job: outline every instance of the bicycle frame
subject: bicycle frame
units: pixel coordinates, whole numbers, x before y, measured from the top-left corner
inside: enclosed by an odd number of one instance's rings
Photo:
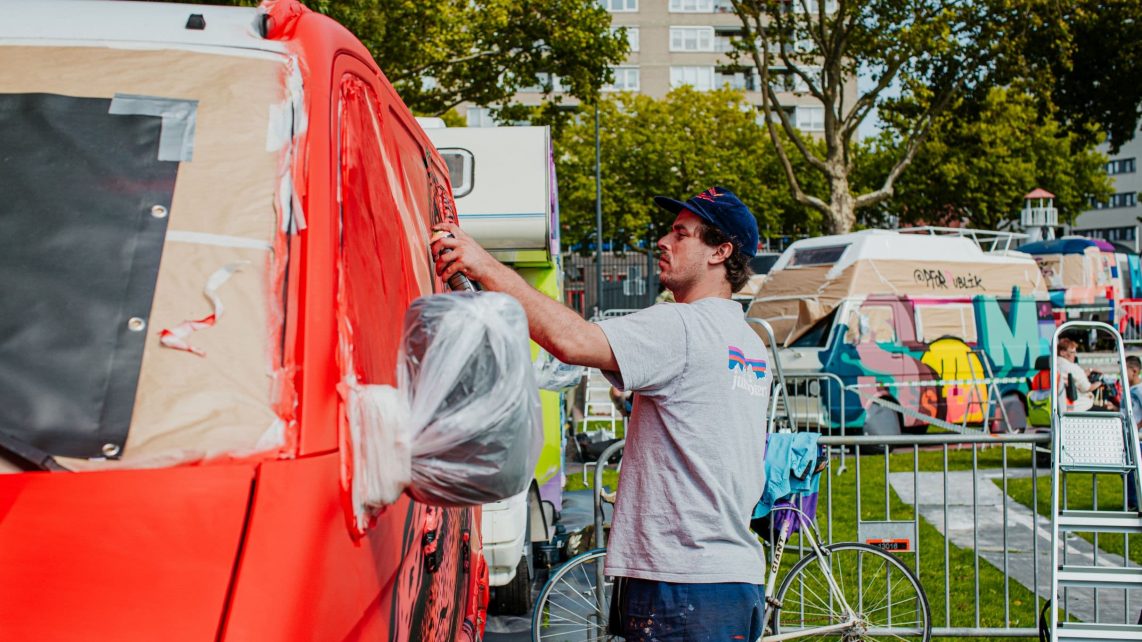
[[[846,616],[845,620],[836,624],[774,635],[763,635],[760,642],[773,642],[842,631],[850,628],[858,622],[857,615],[848,603],[842,591],[835,581],[828,563],[829,551],[819,545],[819,533],[814,522],[805,513],[795,506],[774,506],[773,513],[782,510],[794,512],[801,527],[800,533],[803,539],[807,541],[829,585],[830,591],[837,600]],[[778,532],[774,545],[765,588],[765,611],[763,621],[768,632],[770,621],[779,605],[774,596],[777,586],[777,579],[786,542],[791,533],[793,520],[785,520]]]

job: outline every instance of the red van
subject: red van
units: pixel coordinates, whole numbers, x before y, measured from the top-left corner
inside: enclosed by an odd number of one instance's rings
[[[343,381],[393,385],[404,314],[413,298],[445,289],[432,270],[428,245],[431,224],[454,212],[446,166],[362,44],[340,25],[292,0],[266,1],[259,10],[130,2],[0,0],[0,258],[5,284],[0,303],[0,640],[476,640],[482,633],[487,593],[478,507],[432,507],[404,498],[377,510],[357,505],[350,490],[355,473]]]

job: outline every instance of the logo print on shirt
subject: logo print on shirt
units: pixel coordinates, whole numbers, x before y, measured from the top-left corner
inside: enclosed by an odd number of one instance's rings
[[[745,354],[741,349],[734,346],[728,346],[728,368],[731,370],[739,370],[745,372],[752,371],[756,379],[764,379],[767,371],[767,363],[762,360],[755,360],[746,358]]]
[[[712,203],[715,202],[715,198],[724,195],[716,192],[716,188],[712,187],[706,191],[698,194],[694,197],[696,198],[708,201]]]

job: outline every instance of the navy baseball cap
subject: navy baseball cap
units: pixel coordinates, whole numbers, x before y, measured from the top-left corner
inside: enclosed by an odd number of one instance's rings
[[[755,256],[759,238],[757,221],[746,205],[731,191],[721,186],[715,186],[690,198],[684,202],[664,196],[655,196],[654,201],[657,205],[676,215],[683,209],[690,211],[727,235],[738,247],[742,253],[749,257]]]

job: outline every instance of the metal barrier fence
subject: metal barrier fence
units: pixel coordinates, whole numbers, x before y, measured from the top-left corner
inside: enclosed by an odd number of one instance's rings
[[[1031,507],[1046,503],[1050,497],[1049,434],[1010,435],[823,436],[819,441],[834,451],[852,449],[866,454],[850,458],[847,470],[834,470],[822,477],[818,518],[825,542],[860,541],[892,550],[916,571],[932,605],[933,636],[978,637],[1036,637],[1038,618],[1050,588],[1051,532],[1050,511],[1038,516]],[[1091,600],[1070,600],[1067,611],[1079,620],[1093,620],[1101,596],[1103,613],[1133,613],[1132,624],[1142,606],[1142,590],[1114,591],[1102,590]],[[1066,543],[1069,548],[1093,548],[1097,563],[1098,549],[1080,540]],[[1130,542],[1124,538],[1128,559]]]
[[[1125,344],[1142,344],[1142,301],[1132,300],[1130,301],[1120,301],[1115,319],[1120,333]]]

